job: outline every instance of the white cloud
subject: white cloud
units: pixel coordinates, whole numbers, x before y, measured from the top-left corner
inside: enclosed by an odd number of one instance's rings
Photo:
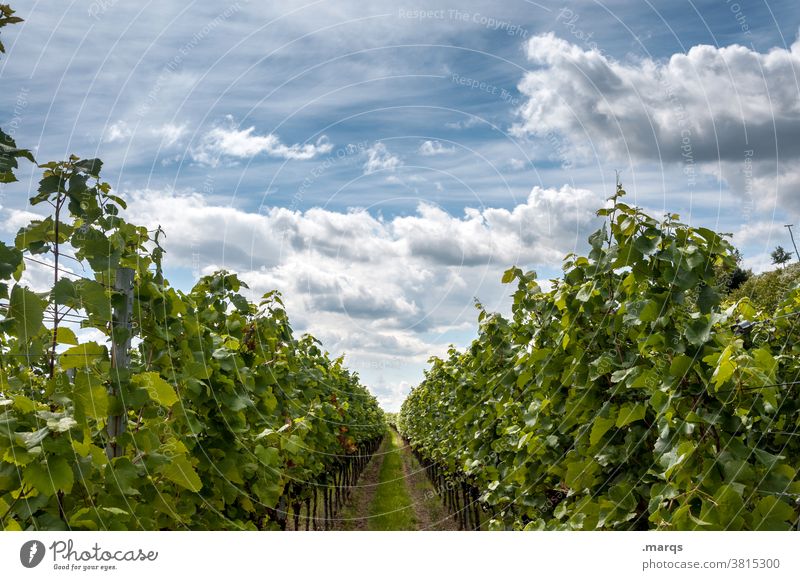
[[[250,158],[262,153],[271,157],[294,160],[307,160],[323,154],[329,153],[333,147],[326,136],[321,136],[315,143],[311,143],[287,145],[281,142],[280,138],[272,133],[261,135],[256,134],[254,125],[245,129],[240,129],[235,125],[232,116],[227,116],[227,126],[217,126],[206,133],[198,145],[191,150],[194,161],[207,165],[216,166],[222,157],[243,158]]]
[[[366,150],[367,160],[363,167],[364,174],[367,175],[380,171],[384,171],[393,172],[403,164],[400,158],[390,153],[383,143],[379,142]]]
[[[510,290],[499,282],[503,271],[513,263],[524,267],[557,266],[564,255],[582,245],[589,230],[597,225],[594,210],[604,204],[602,197],[589,191],[565,186],[559,189],[533,188],[527,200],[511,208],[467,208],[462,215],[452,215],[437,206],[421,203],[413,215],[382,218],[357,208],[344,213],[315,208],[300,212],[274,206],[262,215],[209,203],[201,194],[146,190],[130,193],[127,214],[131,221],[153,227],[160,223],[166,232],[165,267],[210,271],[221,268],[237,271],[252,289],[252,299],[275,288],[282,291],[295,329],[314,333],[333,354],[345,352],[369,385],[385,379],[387,385],[418,381],[430,354],[442,352],[451,341],[467,343],[475,326],[474,296],[491,309],[507,309]]]
[[[0,222],[0,232],[8,234],[12,237],[16,235],[20,228],[26,226],[33,220],[42,220],[46,216],[26,210],[22,210],[10,208],[4,208],[0,205],[0,210],[5,210],[5,214]]]
[[[465,119],[452,122],[445,123],[445,127],[450,129],[459,130],[471,128],[478,125],[482,123],[486,123],[486,121],[476,116],[470,115]]]
[[[132,132],[125,121],[120,120],[114,123],[107,128],[104,138],[104,141],[109,143],[127,140],[132,134]]]
[[[527,44],[528,59],[540,68],[528,72],[517,87],[528,99],[519,110],[520,121],[513,129],[518,134],[545,137],[563,134],[573,152],[586,158],[600,156],[603,161],[620,160],[682,163],[686,169],[718,175],[742,195],[752,190],[753,182],[744,183],[742,167],[752,167],[753,180],[760,186],[758,204],[774,203],[777,196],[798,206],[795,188],[800,182],[799,174],[788,169],[800,156],[800,103],[797,74],[800,69],[800,40],[786,48],[776,48],[764,53],[739,45],[719,47],[701,45],[692,47],[686,54],[674,54],[665,62],[648,59],[624,62],[616,61],[596,49],[585,49],[549,34],[533,37]]]
[[[452,147],[448,147],[437,140],[424,140],[418,148],[418,153],[424,156],[429,156],[446,155],[454,153],[455,149]]]
[[[179,125],[171,123],[167,123],[153,130],[153,134],[161,138],[163,147],[170,147],[178,142],[186,133],[187,129],[186,124]]]
[[[527,166],[526,162],[520,159],[514,158],[510,158],[508,161],[507,166],[510,170],[515,171],[521,171]]]
[[[151,135],[161,139],[161,147],[170,147],[179,142],[182,137],[186,134],[187,128],[186,124],[178,124],[168,122],[148,128],[144,131],[144,135]],[[108,143],[122,142],[126,141],[132,137],[135,132],[125,120],[118,120],[108,127],[104,134],[103,140]]]

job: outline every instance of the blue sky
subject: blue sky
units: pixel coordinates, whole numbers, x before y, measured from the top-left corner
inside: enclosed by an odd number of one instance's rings
[[[0,62],[2,127],[44,162],[72,153],[103,158],[105,179],[131,199],[130,218],[166,228],[170,280],[186,288],[198,274],[222,267],[240,272],[258,294],[276,287],[285,293],[295,329],[315,333],[335,355],[343,352],[386,407],[394,410],[421,376],[428,356],[468,343],[475,333],[475,296],[491,309],[508,310],[508,290],[499,284],[500,272],[513,263],[537,269],[544,278],[555,276],[564,253],[583,249],[586,235],[598,224],[592,213],[613,190],[616,169],[634,201],[656,212],[677,211],[689,221],[732,233],[749,266],[759,270],[769,266],[768,253],[778,244],[789,245],[783,224],[797,219],[800,141],[800,45],[796,45],[800,12],[790,1],[766,2],[461,2],[456,6],[426,2],[145,2],[48,0],[14,5],[26,23],[3,30],[7,54]],[[31,214],[25,202],[38,177],[28,165],[0,197],[0,235],[9,239]]]

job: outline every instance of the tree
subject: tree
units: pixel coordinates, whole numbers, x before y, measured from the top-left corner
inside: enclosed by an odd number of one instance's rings
[[[792,254],[786,251],[783,247],[779,245],[775,249],[771,254],[772,262],[774,264],[781,265],[781,266],[792,259]]]
[[[741,267],[743,259],[741,252],[737,249],[733,247],[732,252],[732,256],[735,261],[734,265],[723,266],[721,265],[715,266],[715,270],[718,289],[725,294],[729,294],[740,287],[753,275],[751,270],[746,270]]]

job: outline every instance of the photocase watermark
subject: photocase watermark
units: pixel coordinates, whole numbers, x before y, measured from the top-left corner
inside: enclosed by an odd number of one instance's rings
[[[11,119],[3,129],[9,136],[13,137],[19,128],[23,120],[23,114],[29,103],[28,100],[28,96],[30,91],[27,87],[23,87],[17,94]]]
[[[740,2],[731,0],[725,0],[726,5],[728,5],[730,11],[733,15],[741,30],[746,35],[751,35],[752,33],[748,22],[746,16],[743,11]]]
[[[564,26],[576,40],[580,41],[584,48],[597,52],[603,56],[607,56],[604,50],[593,40],[594,32],[587,32],[577,25],[580,19],[580,15],[573,10],[567,7],[562,7],[556,15],[556,21]]]
[[[754,186],[753,167],[754,149],[745,149],[744,153],[742,174],[744,182],[743,189],[745,199],[742,208],[742,218],[745,223],[749,223],[755,205],[754,196]]]
[[[399,8],[398,13],[398,18],[405,19],[428,20],[449,20],[477,24],[487,29],[495,31],[503,31],[505,35],[524,39],[529,36],[528,30],[518,24],[509,21],[488,16],[479,12],[473,12],[456,9],[411,9]]]
[[[40,564],[45,557],[46,551],[44,544],[37,540],[32,540],[24,543],[20,550],[20,563],[26,568],[34,568]]]
[[[367,358],[349,357],[347,363],[349,368],[364,370],[378,370],[397,369],[404,368],[409,366],[409,362],[402,359],[379,359]]]
[[[23,114],[28,105],[28,95],[30,91],[27,87],[23,87],[17,94],[11,119],[8,124],[3,127],[3,130],[9,138],[13,139],[22,123],[24,115]],[[2,204],[5,198],[5,182],[0,185],[0,204]],[[5,142],[0,144],[5,145]]]
[[[490,83],[469,77],[464,76],[454,72],[451,76],[451,81],[457,85],[464,86],[473,90],[478,90],[497,97],[501,100],[513,106],[517,106],[520,102],[520,98],[504,88],[499,87]]]
[[[432,488],[425,491],[424,496],[425,500],[429,500],[435,498],[441,497],[445,495],[449,492],[454,490],[458,485],[454,480],[450,479],[446,479],[444,482]]]
[[[89,571],[107,571],[116,570],[119,563],[146,562],[153,562],[159,557],[159,552],[140,548],[130,549],[106,549],[97,543],[87,548],[76,547],[73,539],[66,540],[55,540],[47,549],[41,541],[31,540],[23,543],[20,549],[20,564],[26,568],[34,568],[42,563],[48,552],[52,555],[52,566],[54,570]]]
[[[105,14],[108,10],[112,8],[117,4],[119,0],[96,0],[89,5],[88,12],[89,16],[99,21],[101,15]]]
[[[663,89],[676,120],[679,130],[681,159],[683,164],[683,172],[687,180],[687,186],[692,187],[696,185],[697,181],[697,170],[695,162],[692,140],[691,122],[688,113],[681,100],[680,100],[674,87],[668,78],[664,76],[659,81]]]
[[[243,0],[230,5],[213,19],[207,23],[179,48],[177,53],[164,65],[155,82],[148,92],[143,103],[138,108],[136,113],[139,118],[145,117],[156,102],[164,84],[170,77],[183,63],[186,58],[198,44],[219,26],[233,15],[240,11],[242,2],[246,3],[250,0]]]
[[[335,150],[313,168],[300,184],[294,194],[291,201],[290,209],[295,210],[302,201],[305,195],[317,180],[335,165],[356,159],[370,148],[370,142],[365,140],[354,144],[348,144]]]
[[[561,169],[568,169],[572,168],[573,164],[572,160],[568,158],[567,154],[569,150],[557,133],[550,129],[545,136],[560,165]]]
[[[191,270],[193,279],[198,280],[201,274],[201,255],[198,249],[198,243],[197,232],[193,232],[190,242],[190,245],[192,253],[192,259]],[[201,187],[201,191],[204,197],[212,195],[214,191],[214,187],[215,179],[213,175],[209,173],[205,177]]]

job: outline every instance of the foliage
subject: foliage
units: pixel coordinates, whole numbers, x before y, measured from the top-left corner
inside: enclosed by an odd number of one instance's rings
[[[770,312],[774,311],[792,290],[800,284],[800,264],[790,264],[790,265],[756,275],[750,278],[729,295],[731,300],[738,300],[745,297],[749,298],[755,307]]]
[[[0,29],[8,25],[17,23],[22,22],[21,18],[14,16],[15,11],[7,4],[0,4]],[[5,48],[2,42],[0,42],[0,53],[5,53]]]
[[[288,509],[318,491],[342,484],[386,430],[377,401],[339,359],[331,359],[312,336],[294,336],[279,294],[270,291],[256,306],[239,291],[248,288],[233,274],[221,271],[201,279],[188,294],[172,288],[162,274],[159,234],[120,218],[126,203],[100,180],[101,160],[72,157],[64,161],[47,163],[31,205],[50,204],[54,214],[20,228],[13,247],[0,242],[0,301],[0,358],[0,529],[247,529],[279,527]],[[54,283],[48,292],[35,292],[21,283],[26,258],[53,256]],[[13,182],[18,158],[35,159],[0,130],[0,183]],[[125,298],[114,286],[121,269],[134,271],[132,325],[111,315],[122,307]],[[129,365],[117,365],[108,344],[127,344],[133,339],[136,345]],[[59,260],[66,248],[85,269],[82,275],[60,275]],[[76,320],[105,339],[81,342],[67,322]],[[7,5],[0,5],[0,27],[20,21]],[[120,431],[109,428],[111,422],[122,424]]]
[[[740,287],[749,279],[754,275],[750,269],[746,270],[741,267],[743,258],[739,250],[734,247],[731,252],[734,263],[731,267],[730,261],[727,266],[720,266],[715,268],[718,290],[725,294],[729,294]]]
[[[35,160],[29,150],[18,148],[13,138],[0,129],[0,183],[9,183],[17,180],[13,172],[18,166],[17,158],[25,158],[32,162]],[[0,4],[0,29],[10,24],[21,22],[21,18],[13,16],[14,12],[7,4]],[[1,41],[0,44],[0,53],[5,53],[5,48]]]
[[[311,484],[326,485],[337,466],[363,444],[383,434],[384,422],[378,404],[353,374],[321,350],[313,336],[294,336],[279,294],[270,292],[256,306],[240,292],[247,287],[232,273],[220,272],[202,278],[188,294],[171,287],[160,271],[162,250],[155,235],[119,217],[126,204],[99,179],[100,161],[75,158],[43,165],[44,175],[31,204],[52,204],[56,213],[20,229],[14,247],[0,245],[0,276],[8,304],[1,308],[0,335],[0,515],[3,529],[247,529],[275,527],[274,510],[281,498],[300,498]],[[27,256],[66,250],[87,265],[92,275],[58,278],[49,292],[37,294],[19,282]],[[113,368],[108,342],[123,342],[130,332],[111,315],[123,298],[113,285],[120,267],[135,270],[132,335],[136,343],[129,368]],[[81,327],[98,330],[107,340],[79,342],[72,328],[44,322],[81,316]],[[122,416],[126,431],[113,439],[107,431],[109,416]],[[112,444],[125,450],[120,457],[109,458]]]
[[[779,245],[775,249],[770,255],[772,259],[772,264],[782,265],[784,264],[792,259],[792,254]]]
[[[788,529],[797,521],[798,475],[800,407],[797,389],[799,338],[791,316],[769,319],[746,298],[726,304],[715,287],[715,270],[735,265],[730,244],[714,231],[684,225],[674,213],[659,221],[622,202],[622,189],[600,213],[609,222],[589,237],[591,250],[587,256],[567,255],[563,274],[549,292],[542,292],[534,273],[512,268],[503,275],[504,283],[518,282],[510,320],[481,310],[479,336],[466,351],[451,350],[445,359],[433,358],[424,379],[403,403],[398,426],[415,450],[454,480],[477,488],[491,527],[505,529],[708,529]],[[800,291],[793,290],[777,309],[778,314],[800,311]]]

